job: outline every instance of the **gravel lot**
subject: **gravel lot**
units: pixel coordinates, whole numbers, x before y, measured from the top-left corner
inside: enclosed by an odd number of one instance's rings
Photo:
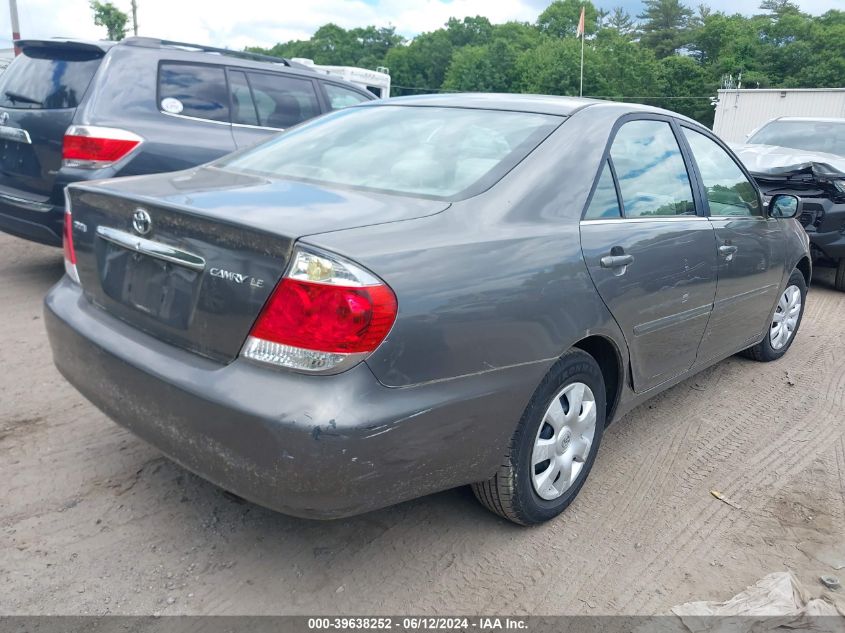
[[[769,572],[792,569],[814,594],[821,594],[820,574],[844,575],[845,556],[845,295],[832,290],[826,270],[818,272],[799,337],[786,359],[766,366],[735,357],[673,388],[608,429],[594,472],[577,500],[561,518],[537,529],[516,528],[481,509],[467,489],[457,489],[352,519],[323,523],[286,517],[247,503],[184,471],[104,417],[72,389],[53,368],[41,317],[41,297],[62,274],[61,252],[0,235],[0,460],[0,614],[302,614],[306,613],[415,614],[533,613],[537,614],[658,613],[689,599],[727,599]],[[713,498],[709,490],[718,489],[739,508]]]

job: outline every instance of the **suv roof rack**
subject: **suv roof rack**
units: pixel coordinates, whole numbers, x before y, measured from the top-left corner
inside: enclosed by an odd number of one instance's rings
[[[256,61],[260,61],[284,65],[289,67],[302,68],[306,67],[291,61],[285,58],[266,55],[245,51],[241,51],[183,42],[146,37],[133,36],[122,40],[120,44],[136,46],[159,47],[170,47],[196,50],[196,51],[213,53],[235,57]]]

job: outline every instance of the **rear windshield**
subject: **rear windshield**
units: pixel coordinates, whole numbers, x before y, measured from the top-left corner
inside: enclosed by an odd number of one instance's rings
[[[32,47],[24,50],[0,76],[0,106],[8,108],[33,109],[56,109],[77,107],[101,61],[103,55],[94,51],[45,49]]]
[[[376,107],[355,107],[343,109],[295,128],[263,144],[221,159],[216,165],[232,170],[274,177],[283,177],[390,192],[412,194],[441,198],[472,195],[488,188],[537,146],[563,119],[557,116],[517,112],[434,107],[392,106],[383,105]]]
[[[819,121],[775,121],[766,125],[750,138],[748,142],[752,144],[761,144],[778,146],[814,152],[820,152],[845,156],[845,122]]]

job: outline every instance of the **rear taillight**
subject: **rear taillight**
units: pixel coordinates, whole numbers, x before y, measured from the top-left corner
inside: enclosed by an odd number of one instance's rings
[[[143,140],[140,136],[126,130],[96,126],[74,125],[69,127],[65,134],[63,142],[62,163],[64,167],[89,168],[102,168],[107,167],[123,159],[138,147]]]
[[[390,331],[397,315],[397,302],[393,291],[382,281],[364,269],[337,256],[298,248],[290,269],[277,286],[255,322],[242,352],[243,357],[269,364],[309,372],[337,372],[355,364],[378,347]]]
[[[70,203],[70,198],[65,191],[65,208],[63,228],[63,241],[64,263],[66,273],[71,280],[78,284],[80,281],[76,265],[76,257],[73,238],[72,213]]]

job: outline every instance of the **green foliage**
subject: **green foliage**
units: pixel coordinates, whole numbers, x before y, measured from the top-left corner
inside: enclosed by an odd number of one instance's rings
[[[817,18],[801,12],[792,0],[764,0],[759,15],[749,17],[712,11],[704,4],[694,11],[679,0],[645,0],[645,9],[636,22],[621,8],[602,13],[588,0],[555,0],[539,16],[535,24],[516,22],[493,24],[483,16],[450,19],[443,27],[406,41],[391,27],[366,26],[347,30],[330,23],[319,28],[310,39],[280,43],[270,49],[251,48],[257,52],[288,57],[307,57],[319,64],[390,68],[394,95],[439,91],[529,92],[547,94],[578,95],[581,43],[575,35],[582,3],[585,8],[584,95],[641,102],[674,110],[707,124],[712,123],[713,108],[710,102],[725,75],[742,78],[742,87],[833,87],[845,84],[845,11],[832,10]],[[125,19],[116,26],[122,37],[126,25]]]
[[[636,27],[629,13],[621,7],[616,7],[610,12],[602,22],[603,28],[611,29],[623,37],[633,37],[636,31]]]
[[[101,2],[97,0],[91,0],[90,7],[94,14],[94,22],[96,26],[105,26],[107,30],[107,36],[109,40],[115,41],[119,41],[123,39],[126,33],[129,16],[118,8],[111,2]]]
[[[538,16],[537,27],[545,34],[559,38],[576,35],[582,6],[585,10],[585,31],[588,35],[596,32],[598,28],[598,11],[590,0],[555,0]]]
[[[654,51],[656,56],[660,58],[674,54],[677,49],[687,44],[687,37],[690,27],[690,21],[693,15],[693,11],[678,0],[644,0],[645,11],[637,17],[642,20],[641,29],[642,35],[641,40],[644,45]]]

